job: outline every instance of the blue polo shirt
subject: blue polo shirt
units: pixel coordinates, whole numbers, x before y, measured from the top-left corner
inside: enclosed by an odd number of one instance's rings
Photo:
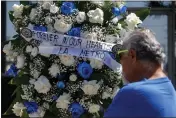
[[[123,87],[114,98],[113,102],[111,104],[107,110],[104,115],[105,118],[110,118],[137,117],[141,117],[139,118],[146,117],[172,117],[176,117],[176,92],[171,82],[168,78],[160,78],[151,80],[143,79],[142,81],[131,83]]]

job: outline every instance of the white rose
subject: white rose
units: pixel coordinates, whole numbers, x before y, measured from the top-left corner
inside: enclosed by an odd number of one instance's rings
[[[49,73],[52,77],[56,77],[58,73],[59,75],[60,73],[60,69],[58,65],[56,64],[52,64],[52,66],[48,69],[49,71]]]
[[[106,42],[110,43],[114,43],[119,39],[119,35],[114,36],[112,35],[106,35],[105,39],[106,41]]]
[[[111,98],[111,94],[107,92],[103,92],[102,96],[102,100],[103,99]]]
[[[118,17],[116,17],[112,19],[112,23],[115,24],[119,23],[118,22]]]
[[[101,9],[97,8],[94,10],[90,10],[87,14],[89,18],[89,21],[92,23],[98,23],[102,24],[104,19],[103,20],[104,15],[103,11]]]
[[[73,75],[70,75],[69,80],[72,81],[76,81],[77,80],[77,76],[75,74],[71,74]]]
[[[31,55],[34,57],[38,54],[38,49],[39,48],[35,47],[32,49]]]
[[[95,40],[96,42],[97,38],[97,33],[93,32],[91,33],[87,31],[83,32],[81,32],[81,37],[82,37],[89,40]]]
[[[56,105],[57,108],[68,109],[68,104],[70,104],[70,98],[71,100],[70,94],[64,93],[62,94],[64,95],[59,96],[59,98],[55,101],[57,102]]]
[[[100,110],[100,106],[96,104],[91,104],[89,107],[89,111],[88,109],[89,113],[95,113],[99,111]]]
[[[90,59],[90,64],[92,68],[97,69],[102,69],[103,63],[102,61],[95,59]]]
[[[80,23],[84,22],[85,19],[86,21],[86,16],[85,12],[78,12],[78,15],[76,17],[77,22]]]
[[[40,76],[36,82],[34,83],[35,87],[34,87],[37,91],[39,93],[44,93],[44,94],[48,92],[50,90],[51,86],[51,84],[50,84],[48,79],[44,76]]]
[[[56,4],[54,4],[50,6],[50,12],[54,14],[58,12],[59,10],[60,9],[56,6],[54,5]]]
[[[50,10],[50,8],[53,2],[51,1],[43,1],[42,7],[47,10]]]
[[[16,116],[20,116],[21,117],[23,113],[23,111],[25,108],[25,107],[22,103],[16,102],[14,105],[12,110],[13,112]]]
[[[30,45],[29,44],[26,48],[26,52],[28,53],[32,51],[32,46]]]
[[[75,60],[73,56],[65,55],[60,55],[59,57],[61,61],[61,63],[65,65],[66,66],[74,66],[75,64]]]
[[[142,23],[142,21],[138,18],[140,17],[137,17],[135,13],[131,13],[126,17],[125,22],[126,22],[128,26],[126,27],[130,30],[134,30],[135,26],[136,28],[138,24]]]
[[[100,89],[100,85],[95,83],[98,81],[94,80],[91,80],[93,81],[84,81],[83,86],[81,89],[83,90],[86,95],[96,95],[98,92],[99,87]]]
[[[23,9],[24,5],[21,4],[21,5],[14,4],[12,7],[14,12],[13,15],[15,18],[21,18],[22,17]]]
[[[54,27],[58,32],[65,33],[69,31],[71,29],[72,25],[73,24],[69,24],[65,23],[63,19],[58,20],[58,18],[55,22]]]
[[[52,22],[52,20],[50,16],[46,16],[45,19],[45,23],[47,24],[51,24]]]
[[[4,46],[3,51],[6,55],[12,55],[13,54],[11,42],[10,40],[9,43]]]
[[[45,113],[45,110],[41,107],[40,107],[36,110],[38,111],[30,114],[28,114],[30,118],[40,118],[44,117]]]
[[[29,16],[30,20],[33,21],[36,17],[37,13],[37,9],[36,8],[32,8]]]
[[[33,84],[37,81],[34,79],[30,79],[29,82],[31,84]]]
[[[17,56],[17,62],[16,67],[19,68],[23,68],[25,63],[25,57],[21,55],[19,56]]]

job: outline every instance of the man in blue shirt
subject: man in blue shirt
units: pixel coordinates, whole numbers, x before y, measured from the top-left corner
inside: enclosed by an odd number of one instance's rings
[[[114,46],[112,50],[120,60],[123,70],[123,75],[125,82],[128,82],[118,93],[114,98],[112,103],[106,111],[104,115],[105,118],[109,118],[138,117],[140,118],[145,117],[149,118],[152,117],[176,117],[176,92],[171,82],[163,71],[163,67],[162,67],[164,59],[164,54],[158,42],[153,34],[149,30],[145,29],[139,29],[134,31],[124,38],[123,42],[123,46],[120,47],[120,51],[118,45]]]

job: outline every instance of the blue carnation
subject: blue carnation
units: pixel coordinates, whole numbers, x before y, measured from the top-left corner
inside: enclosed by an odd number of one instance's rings
[[[72,114],[72,117],[75,118],[79,118],[84,112],[84,110],[82,106],[78,103],[75,102],[73,103],[69,106],[69,110]]]
[[[18,70],[16,66],[14,65],[16,64],[12,64],[9,69],[5,72],[5,75],[10,76],[16,77],[17,75]]]
[[[112,7],[112,12],[115,16],[119,16],[120,15],[120,11],[119,8],[115,7]]]
[[[47,27],[43,26],[42,26],[37,25],[33,27],[33,30],[38,31],[47,32]]]
[[[122,14],[126,13],[127,9],[127,7],[125,5],[121,4],[120,7],[120,13]]]
[[[66,15],[70,15],[75,12],[75,4],[72,2],[63,2],[61,8],[61,10],[62,14]]]
[[[59,81],[58,83],[57,81],[57,87],[63,89],[61,88],[65,88],[65,85],[63,81]]]
[[[68,35],[73,36],[80,37],[80,33],[81,29],[80,27],[74,27],[76,28],[72,28],[68,33]]]
[[[83,79],[88,79],[89,78],[93,71],[92,67],[90,66],[91,65],[85,62],[84,62],[80,64],[79,64],[77,68],[77,70],[81,77],[85,78]]]
[[[38,108],[38,104],[35,102],[24,102],[24,105],[27,109],[27,113],[31,114],[32,113],[37,112]]]

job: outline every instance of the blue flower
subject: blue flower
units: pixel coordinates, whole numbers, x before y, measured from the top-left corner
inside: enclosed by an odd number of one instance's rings
[[[84,63],[79,64],[77,68],[77,70],[81,77],[85,78],[83,79],[88,79],[92,73],[93,71],[92,66],[91,68],[90,64],[85,63],[87,62],[82,62]]]
[[[75,6],[73,2],[63,2],[61,8],[61,10],[62,14],[67,15],[69,15],[75,12]]]
[[[52,97],[53,100],[57,100],[59,98],[55,95],[53,96]]]
[[[115,7],[112,7],[112,12],[115,16],[119,16],[120,15],[120,11],[119,8]]]
[[[127,7],[125,5],[121,4],[119,10],[120,8],[120,13],[122,14],[126,13],[127,9]]]
[[[37,25],[33,27],[33,30],[45,32],[47,32],[47,28],[45,26],[41,26]]]
[[[8,70],[8,71],[5,72],[5,75],[10,76],[16,77],[17,76],[17,72],[18,70],[16,66],[14,65],[16,64],[12,64]]]
[[[61,88],[65,88],[65,85],[63,81],[59,81],[58,83],[57,81],[57,87],[63,89]]]
[[[27,113],[30,113],[28,114],[32,113],[37,112],[38,108],[38,106],[36,102],[24,102],[24,105],[27,109]]]
[[[72,114],[72,117],[75,118],[79,118],[84,112],[84,110],[82,106],[78,103],[75,102],[73,103],[69,106],[69,110]]]
[[[74,27],[76,28],[72,28],[68,33],[68,35],[73,36],[80,37],[80,32],[81,28],[79,27]]]

